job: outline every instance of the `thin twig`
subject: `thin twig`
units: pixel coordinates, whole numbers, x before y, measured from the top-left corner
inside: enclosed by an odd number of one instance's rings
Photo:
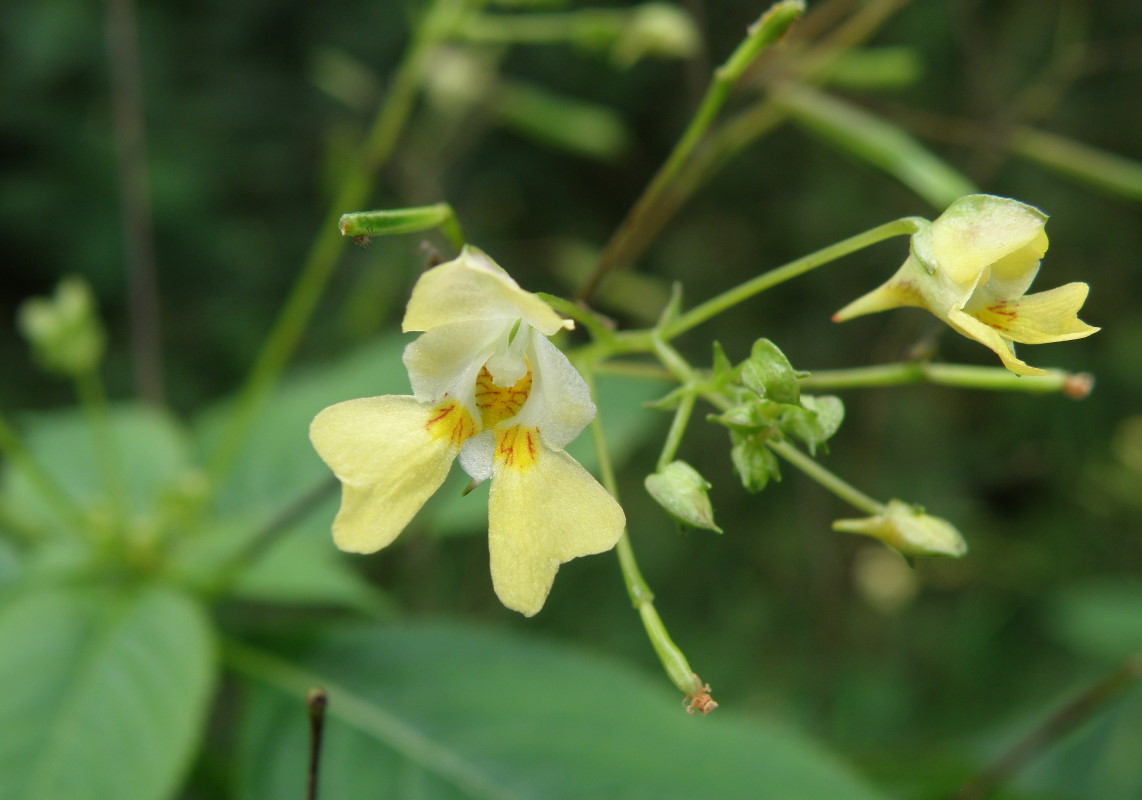
[[[1029,762],[1039,756],[1066,734],[1102,710],[1142,678],[1142,652],[1128,659],[1114,671],[1063,707],[981,772],[966,783],[952,796],[952,800],[982,800]]]
[[[310,727],[310,746],[306,800],[317,800],[318,794],[318,778],[325,719],[325,712],[328,705],[328,695],[325,690],[319,687],[312,688],[306,698]]]

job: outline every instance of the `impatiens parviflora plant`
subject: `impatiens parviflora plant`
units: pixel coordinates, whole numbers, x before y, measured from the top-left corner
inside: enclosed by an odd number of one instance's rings
[[[834,522],[834,530],[873,536],[906,558],[965,555],[967,543],[952,524],[898,498],[881,504],[814,460],[843,422],[844,405],[836,396],[808,394],[806,388],[881,386],[923,380],[978,389],[1075,392],[1075,375],[1032,367],[1015,357],[1013,344],[1077,339],[1097,331],[1076,318],[1089,287],[1078,283],[1025,297],[1047,245],[1044,213],[1015,200],[975,194],[957,201],[934,222],[911,217],[884,224],[763,274],[683,313],[678,287],[654,328],[620,332],[584,306],[557,297],[527,293],[485,253],[466,245],[456,259],[427,270],[414,287],[402,329],[422,333],[404,352],[414,394],[347,400],[323,410],[311,424],[311,441],[343,485],[342,505],[333,523],[334,542],[345,551],[371,553],[391,543],[444,480],[454,460],[477,482],[490,479],[489,546],[494,590],[505,605],[530,616],[542,609],[560,563],[616,547],[628,592],[671,679],[686,695],[689,710],[709,711],[716,704],[664,627],[631,550],[603,428],[589,394],[595,373],[606,372],[672,378],[680,385],[655,405],[674,414],[655,472],[645,478],[646,489],[678,524],[717,531],[706,478],[677,455],[699,398],[714,407],[707,419],[728,430],[732,465],[746,490],[758,492],[780,477],[779,461],[784,459],[867,516]],[[1005,368],[919,363],[813,373],[796,371],[774,342],[758,338],[747,358],[735,365],[716,341],[710,368],[697,369],[670,344],[672,339],[755,294],[877,242],[901,234],[911,235],[910,255],[890,282],[834,315],[835,321],[897,305],[920,305],[998,354]],[[406,232],[401,211],[357,212],[342,218],[343,234]],[[587,425],[592,423],[602,485],[562,450]],[[580,321],[593,340],[565,355],[547,338],[573,328]],[[624,356],[653,355],[658,367]]]

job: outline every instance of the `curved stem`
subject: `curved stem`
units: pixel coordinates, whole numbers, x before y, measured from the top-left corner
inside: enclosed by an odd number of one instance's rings
[[[630,542],[629,533],[624,531],[616,546],[622,577],[632,604],[639,614],[648,637],[668,676],[677,688],[689,697],[701,691],[703,685],[691,668],[684,654],[671,638],[654,605],[654,596],[641,573]],[[608,452],[600,418],[597,414],[591,425],[593,440],[599,459],[599,466],[603,486],[617,499],[618,495],[615,471]],[[594,394],[593,376],[588,374],[588,380]]]
[[[804,11],[804,2],[800,0],[782,0],[770,8],[749,30],[746,37],[721,67],[717,69],[695,114],[668,157],[611,238],[603,251],[592,275],[576,297],[580,300],[588,301],[610,270],[621,266],[643,248],[643,239],[656,233],[654,227],[646,223],[683,166],[688,160],[723,106],[731,91],[746,69],[768,45],[777,40]]]
[[[691,309],[666,326],[662,332],[663,339],[671,339],[765,290],[845,256],[889,238],[914,234],[925,220],[915,217],[906,217],[886,223],[833,244],[755,277]]]
[[[399,67],[389,91],[374,119],[355,168],[346,175],[315,239],[299,276],[258,356],[254,366],[239,395],[236,407],[210,465],[211,485],[217,487],[233,465],[249,433],[258,412],[296,348],[348,240],[341,236],[337,223],[345,209],[359,208],[366,203],[378,170],[389,158],[411,114],[428,60],[437,44],[450,34],[464,8],[464,3],[457,0],[438,0],[428,10],[414,34],[414,38]]]
[[[860,510],[872,515],[884,513],[885,506],[857,489],[792,445],[787,442],[770,440],[766,443],[772,450],[836,496]]]
[[[104,484],[113,513],[115,527],[125,524],[128,514],[128,500],[123,463],[112,425],[108,400],[101,380],[96,370],[88,370],[78,374],[75,379],[78,396],[88,421],[103,476]]]

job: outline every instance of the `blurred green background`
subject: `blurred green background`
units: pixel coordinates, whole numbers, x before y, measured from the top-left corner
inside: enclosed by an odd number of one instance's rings
[[[828,91],[907,130],[986,192],[1017,198],[1049,212],[1051,243],[1036,288],[1086,280],[1093,287],[1081,317],[1104,330],[1086,340],[1022,350],[1032,364],[1094,373],[1095,393],[1079,402],[1059,396],[1001,395],[924,386],[846,392],[847,418],[824,463],[875,497],[902,497],[956,522],[972,548],[964,560],[924,562],[904,573],[871,543],[828,530],[849,509],[792,470],[758,497],[747,495],[731,471],[725,430],[696,419],[679,453],[709,478],[722,536],[678,531],[642,490],[669,417],[637,406],[662,387],[622,387],[608,413],[632,415],[620,479],[634,544],[670,631],[725,709],[792,723],[845,756],[894,797],[939,797],[1142,646],[1142,316],[1140,192],[1076,177],[1013,152],[1011,126],[1028,125],[1125,158],[1142,159],[1142,5],[1132,0],[930,1],[894,4],[866,45],[897,57],[881,79],[838,71]],[[337,0],[321,4],[249,1],[142,5],[139,28],[166,397],[176,415],[195,416],[240,385],[280,307],[408,37],[408,3]],[[683,0],[700,33],[701,50],[688,61],[649,58],[618,69],[605,49],[559,44],[461,52],[460,76],[472,82],[484,63],[493,86],[470,103],[440,87],[419,104],[369,203],[377,209],[449,201],[469,236],[531,290],[573,295],[591,262],[676,141],[716,66],[763,8],[731,0]],[[6,255],[0,318],[12,321],[22,299],[48,293],[61,276],[80,273],[92,283],[112,338],[105,372],[113,399],[134,392],[115,139],[102,6],[71,0],[41,0],[7,6],[0,35],[0,230]],[[644,325],[679,279],[690,305],[804,253],[896,217],[940,213],[913,189],[806,127],[786,122],[736,157],[681,209],[633,270],[602,286],[598,306],[625,324]],[[395,618],[461,619],[606,655],[664,683],[610,555],[565,564],[544,612],[528,621],[500,607],[491,591],[479,515],[449,526],[430,516],[379,557],[344,559],[380,587]],[[913,309],[832,325],[828,315],[891,274],[906,254],[895,239],[785,285],[684,336],[678,346],[702,364],[714,338],[738,361],[760,335],[776,341],[797,369],[829,369],[898,360],[932,347],[942,360],[992,365],[992,354]],[[444,239],[412,235],[348,249],[294,361],[299,372],[328,369],[365,344],[385,356],[369,394],[407,392],[393,337],[408,289],[425,262],[422,238],[447,254]],[[1036,760],[1001,797],[1134,799],[1142,795],[1142,693],[1136,687]],[[9,413],[54,409],[72,403],[68,385],[36,370],[11,322],[0,338],[0,407]],[[187,795],[208,797],[226,782],[233,713],[223,705]],[[225,606],[225,627],[322,622],[343,612],[300,603],[287,610],[246,601]],[[592,108],[549,113],[526,102],[535,88]],[[586,127],[562,138],[542,128],[550,113],[569,113]],[[809,10],[841,19],[859,4],[831,0]],[[296,535],[324,536],[331,506]],[[749,86],[729,103],[742,109],[765,87]],[[322,405],[348,399],[328,383]],[[884,598],[868,588],[904,581]]]

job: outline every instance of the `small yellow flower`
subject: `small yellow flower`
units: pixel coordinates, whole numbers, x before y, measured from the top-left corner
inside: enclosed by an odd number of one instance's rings
[[[1076,282],[1032,295],[1026,295],[1049,243],[1044,228],[1048,217],[1036,208],[1011,199],[985,195],[971,195],[958,199],[940,216],[912,236],[910,255],[890,281],[846,306],[832,317],[835,322],[900,306],[924,307],[959,333],[992,349],[1010,371],[1022,375],[1047,374],[1044,370],[1027,365],[1015,355],[1013,343],[1034,344],[1065,341],[1085,337],[1099,330],[1076,317],[1090,289],[1086,283]]]
[[[334,543],[345,552],[372,553],[391,543],[445,479],[455,458],[476,481],[491,479],[489,506],[489,546],[493,586],[503,604],[530,617],[542,608],[560,563],[613,548],[625,528],[625,514],[611,495],[563,449],[594,418],[595,410],[587,385],[566,357],[546,338],[571,325],[535,295],[525,291],[483,252],[467,246],[458,258],[427,271],[415,285],[403,322],[403,330],[424,332],[404,350],[413,396],[390,395],[345,401],[320,411],[310,427],[310,438],[317,451],[342,483],[342,504],[333,524]]]

